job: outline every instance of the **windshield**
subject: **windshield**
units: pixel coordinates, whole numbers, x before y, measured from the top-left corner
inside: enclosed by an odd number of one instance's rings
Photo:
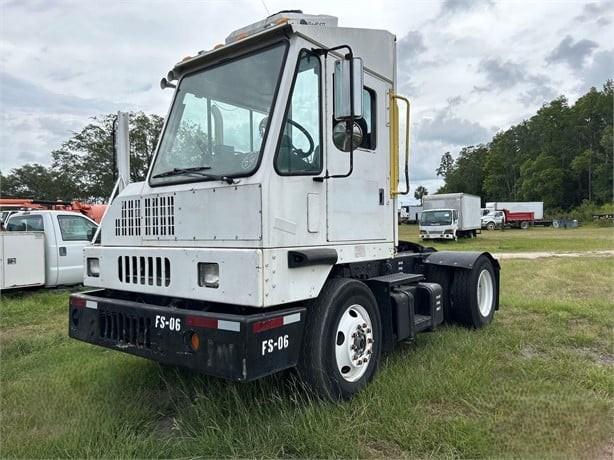
[[[257,167],[268,128],[268,122],[283,62],[285,44],[278,45],[186,76],[181,80],[153,168],[150,181],[152,185],[250,175]]]
[[[422,226],[429,225],[448,225],[452,224],[452,210],[440,210],[438,211],[423,211],[421,215],[421,220],[420,222]]]

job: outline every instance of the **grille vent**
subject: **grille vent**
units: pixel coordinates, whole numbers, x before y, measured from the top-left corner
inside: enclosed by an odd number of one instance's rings
[[[121,212],[120,217],[115,219],[115,236],[141,236],[141,203],[139,199],[134,199],[132,200],[124,200],[121,204]]]
[[[151,319],[135,315],[131,315],[99,309],[98,314],[99,337],[105,339],[133,345],[140,348],[151,348]]]
[[[144,231],[146,236],[172,236],[175,234],[174,205],[174,196],[161,196],[144,199],[144,218],[145,224]]]
[[[118,277],[120,282],[128,284],[150,286],[169,286],[171,281],[171,268],[169,259],[165,257],[127,256],[118,256]]]

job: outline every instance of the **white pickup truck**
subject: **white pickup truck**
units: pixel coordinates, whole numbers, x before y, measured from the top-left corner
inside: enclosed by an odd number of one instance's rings
[[[83,248],[88,245],[97,228],[97,224],[92,220],[78,213],[62,211],[23,211],[15,213],[7,219],[4,232],[0,232],[0,290],[39,286],[51,287],[61,285],[81,284],[83,275]]]

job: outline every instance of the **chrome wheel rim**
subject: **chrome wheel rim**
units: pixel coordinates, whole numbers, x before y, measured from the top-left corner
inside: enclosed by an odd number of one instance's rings
[[[483,317],[487,317],[491,312],[494,296],[494,284],[491,272],[484,268],[480,273],[477,285],[477,299],[479,311]]]
[[[342,315],[338,324],[335,339],[335,355],[337,367],[342,377],[349,382],[354,382],[360,379],[365,373],[372,356],[374,340],[371,320],[370,316],[364,307],[357,304],[348,307]]]

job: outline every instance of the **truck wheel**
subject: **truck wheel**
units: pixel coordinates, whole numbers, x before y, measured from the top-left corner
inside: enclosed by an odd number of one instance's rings
[[[529,227],[529,222],[525,221],[522,221],[520,225],[520,228],[523,229],[528,229]]]
[[[455,272],[450,296],[451,310],[454,320],[459,323],[468,327],[480,328],[490,323],[493,318],[498,292],[494,267],[490,259],[483,255],[476,263],[471,270],[459,270]]]
[[[302,351],[297,368],[302,379],[322,397],[333,400],[349,399],[365,387],[372,379],[376,372],[381,353],[381,320],[376,301],[371,291],[364,283],[352,279],[337,278],[328,280],[316,301],[308,310]]]
[[[492,231],[494,231],[496,228],[496,226],[494,222],[489,222],[486,227],[487,227],[487,230]]]

